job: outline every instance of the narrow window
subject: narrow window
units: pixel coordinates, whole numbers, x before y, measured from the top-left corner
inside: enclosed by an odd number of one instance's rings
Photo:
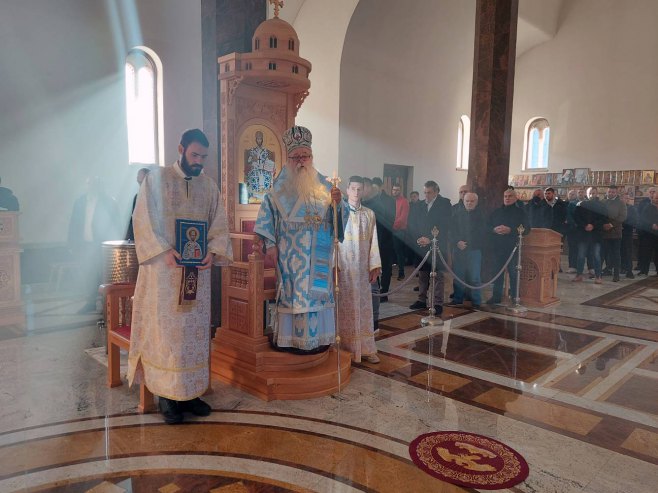
[[[271,36],[269,40],[270,49],[271,48],[277,48],[277,38],[273,36]]]
[[[254,44],[254,48],[255,50],[259,50],[260,48],[260,40],[257,38],[256,37]]]
[[[297,65],[293,65],[292,68],[292,73],[293,73],[297,74],[298,72],[298,67]]]
[[[152,165],[160,162],[159,155],[159,128],[161,124],[158,111],[160,95],[158,93],[160,75],[155,60],[156,55],[141,49],[132,49],[126,58],[125,69],[126,106],[129,154],[130,164]]]
[[[470,139],[470,118],[465,115],[461,115],[458,126],[457,147],[457,155],[456,168],[459,170],[468,170],[469,151]]]
[[[550,144],[550,128],[548,122],[545,118],[535,118],[528,121],[526,125],[526,129],[524,141],[524,155],[523,170],[548,169],[548,163]]]
[[[277,70],[277,64],[274,62],[269,62],[268,69],[271,70]]]
[[[289,39],[288,44],[288,48],[290,51],[294,51],[295,47],[295,44],[294,39]]]

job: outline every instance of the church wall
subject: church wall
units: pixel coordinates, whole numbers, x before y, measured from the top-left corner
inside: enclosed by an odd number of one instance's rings
[[[550,172],[561,172],[563,168],[583,167],[599,170],[636,169],[658,169],[658,90],[658,58],[656,54],[658,39],[655,22],[658,17],[658,3],[653,0],[574,0],[563,3],[557,34],[553,39],[530,50],[517,59],[510,171],[519,173],[522,165],[523,138],[525,123],[534,116],[545,116],[551,125]]]
[[[130,204],[137,189],[135,178],[137,169],[129,169],[125,116],[124,81],[124,59],[128,49],[135,45],[145,45],[155,50],[163,62],[164,120],[164,162],[170,163],[177,158],[177,144],[182,128],[202,125],[201,102],[201,58],[200,1],[142,0],[125,2],[77,0],[3,0],[0,4],[0,69],[3,81],[0,87],[0,152],[4,158],[0,173],[4,185],[13,189],[21,203],[21,241],[26,248],[54,246],[65,241],[73,202],[83,192],[87,176],[97,174],[105,178],[108,191],[116,197],[124,213],[122,220],[127,225]]]
[[[412,2],[397,2],[393,0],[361,0],[354,13],[347,33],[341,66],[340,137],[340,169],[349,169],[367,176],[382,176],[384,163],[414,166],[414,189],[421,190],[424,182],[431,179],[438,182],[444,195],[456,200],[458,187],[466,182],[466,171],[456,171],[457,133],[459,119],[462,114],[470,115],[475,1],[419,0]]]
[[[296,121],[300,125],[308,126],[314,136],[313,149],[315,164],[321,172],[331,175],[334,169],[344,174],[344,164],[339,162],[339,114],[341,59],[346,31],[351,17],[359,0],[343,0],[339,2],[328,2],[321,0],[306,0],[293,20],[289,20],[295,29],[300,40],[300,56],[309,60],[312,64],[310,93],[299,112]],[[285,19],[287,4],[282,11],[281,17]]]

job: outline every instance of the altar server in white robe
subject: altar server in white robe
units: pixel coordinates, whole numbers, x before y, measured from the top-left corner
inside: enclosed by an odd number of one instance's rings
[[[128,376],[130,384],[143,381],[151,392],[159,397],[159,407],[167,424],[182,423],[184,411],[201,416],[210,414],[210,406],[198,398],[209,388],[210,302],[210,268],[212,264],[225,263],[233,259],[226,216],[216,183],[201,172],[208,153],[209,142],[201,130],[193,129],[183,133],[179,147],[180,159],[171,166],[152,171],[142,184],[133,215],[136,251],[140,266],[135,291],[131,325],[132,329]],[[198,268],[183,268],[176,262],[182,258],[176,250],[176,219],[207,223],[207,241],[206,254]],[[190,272],[196,276],[196,293],[189,283]]]
[[[375,215],[373,211],[361,205],[361,200],[363,193],[363,177],[351,176],[347,186],[349,218],[345,227],[343,243],[339,244],[339,261],[338,330],[341,340],[341,347],[351,352],[356,363],[362,360],[372,363],[379,363],[374,336],[373,311],[370,286],[381,273],[381,262],[378,245]]]

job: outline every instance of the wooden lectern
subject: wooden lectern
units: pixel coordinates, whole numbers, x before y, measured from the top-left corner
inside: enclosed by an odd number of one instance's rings
[[[0,211],[0,327],[13,326],[25,328],[26,322],[24,307],[21,298],[20,254],[22,250],[19,244],[19,212]]]
[[[560,265],[561,243],[562,235],[550,229],[538,228],[532,228],[531,232],[523,238],[522,259],[522,267],[520,281],[521,304],[529,306],[544,307],[558,304],[560,300],[556,295],[557,291],[558,274]]]

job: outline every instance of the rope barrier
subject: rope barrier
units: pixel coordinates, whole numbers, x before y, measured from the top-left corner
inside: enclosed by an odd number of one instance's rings
[[[503,266],[497,274],[489,281],[478,286],[473,285],[469,284],[465,281],[457,276],[445,260],[440,250],[441,249],[437,249],[441,261],[453,278],[466,287],[478,290],[488,286],[494,283],[503,273],[508,266],[517,250],[519,245],[515,246],[507,260]]]
[[[411,279],[415,277],[415,275],[419,272],[420,268],[424,265],[428,258],[431,252],[431,250],[426,253],[426,254],[420,263],[415,269],[410,276],[405,279],[402,283],[392,290],[389,290],[389,292],[376,294],[377,293],[372,293],[372,296],[377,297],[389,296],[389,295],[397,293],[399,291],[409,283]]]

